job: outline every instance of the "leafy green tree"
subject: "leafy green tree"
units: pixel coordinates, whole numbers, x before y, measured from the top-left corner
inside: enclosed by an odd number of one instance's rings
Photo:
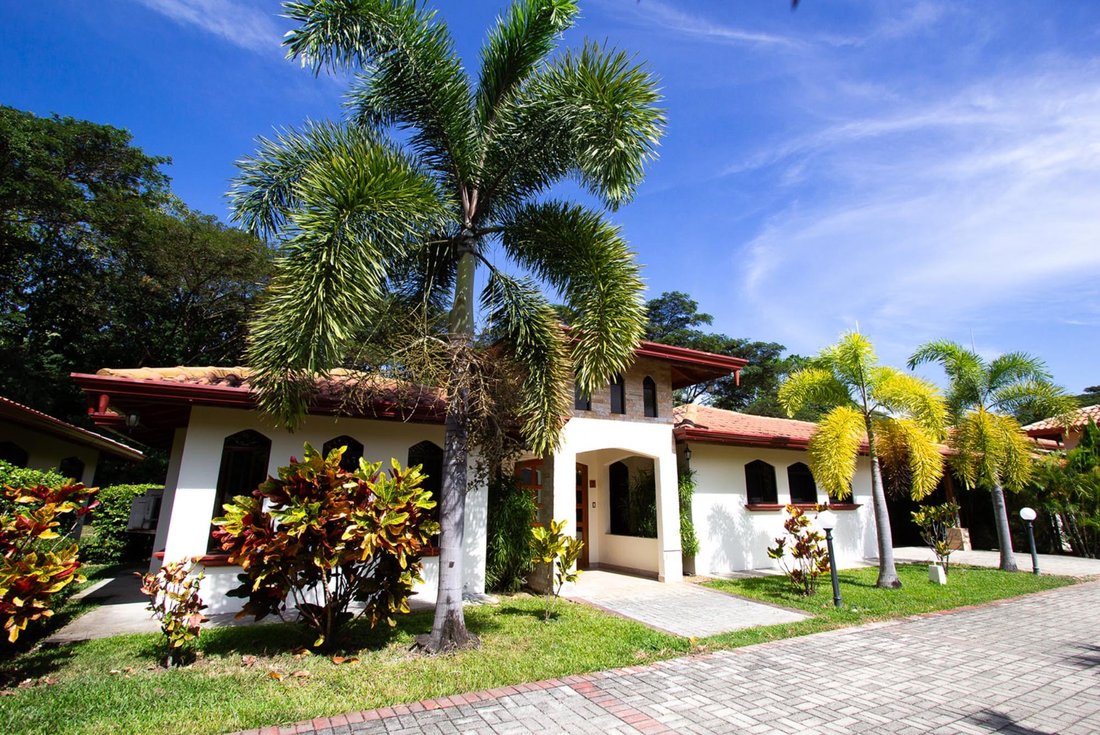
[[[195,363],[234,364],[243,354],[245,316],[270,267],[271,252],[257,239],[186,208],[168,192],[168,178],[161,169],[169,159],[149,156],[134,145],[128,131],[69,118],[43,117],[0,106],[0,239],[5,265],[0,270],[0,393],[68,420],[85,420],[85,400],[68,379],[68,372],[158,364]]]
[[[782,344],[743,339],[706,331],[700,328],[712,324],[713,316],[699,311],[697,302],[684,292],[674,291],[665,293],[647,302],[647,325],[646,339],[666,344],[743,358],[750,362],[741,372],[740,382],[730,376],[694,385],[677,392],[677,400],[683,403],[705,400],[715,407],[759,415],[786,416],[777,399],[778,388],[783,376],[802,366],[806,360],[798,355],[782,356],[786,349]],[[812,412],[808,407],[798,418],[813,418]]]
[[[908,465],[913,499],[922,499],[934,490],[943,472],[943,460],[937,444],[943,433],[946,416],[945,403],[934,386],[900,370],[878,364],[871,342],[857,331],[844,334],[839,342],[822,350],[809,366],[790,375],[780,388],[779,401],[791,415],[808,404],[832,407],[818,422],[818,429],[809,443],[810,468],[817,482],[836,498],[849,497],[861,445],[865,445],[870,459],[872,495],[879,557],[878,587],[893,588],[902,586],[895,569],[891,530],[880,465],[880,454],[903,459]]]
[[[571,406],[573,376],[584,391],[593,391],[630,363],[644,325],[639,274],[632,252],[602,211],[552,197],[553,184],[574,177],[608,209],[630,201],[664,128],[654,79],[626,53],[588,42],[580,51],[553,55],[559,36],[574,23],[578,10],[573,0],[520,0],[501,17],[484,45],[476,84],[465,74],[446,26],[420,4],[395,0],[304,0],[283,6],[298,26],[285,40],[291,56],[314,68],[357,72],[350,93],[351,121],[346,125],[314,125],[261,142],[259,153],[243,162],[234,195],[237,216],[252,232],[273,235],[284,243],[277,273],[251,334],[248,361],[254,367],[262,407],[292,424],[303,414],[317,377],[340,365],[441,388],[447,400],[442,486],[439,590],[432,632],[419,643],[430,651],[477,644],[466,628],[461,605],[463,527],[469,450],[483,416],[493,430],[479,435],[503,434],[500,405],[488,405],[484,377],[502,363],[512,366],[522,385],[513,390],[518,427],[534,452],[551,451]],[[476,338],[475,282],[479,266],[489,270],[480,303],[497,342],[488,361]],[[568,335],[538,283],[552,287],[577,316]],[[510,265],[535,277],[516,277],[494,266],[493,245]]]
[[[1051,381],[1051,376],[1042,360],[1022,352],[1008,353],[987,361],[974,351],[946,339],[922,345],[909,360],[910,368],[932,362],[942,366],[950,382],[947,399],[954,430],[947,440],[954,451],[950,461],[953,470],[967,487],[982,487],[991,493],[1000,551],[1000,569],[1007,571],[1016,571],[1004,490],[1019,491],[1027,485],[1032,473],[1032,445],[1015,416],[1024,411],[1046,417],[1064,415],[1076,408],[1075,401]]]

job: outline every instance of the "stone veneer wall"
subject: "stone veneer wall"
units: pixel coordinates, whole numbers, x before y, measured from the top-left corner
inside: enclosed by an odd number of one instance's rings
[[[673,393],[671,385],[671,368],[667,363],[639,358],[624,375],[626,412],[622,414],[612,414],[610,410],[610,385],[591,394],[591,411],[573,410],[573,416],[580,417],[662,423],[672,423]],[[657,402],[658,416],[654,418],[644,417],[643,382],[646,376],[653,378],[657,388]]]

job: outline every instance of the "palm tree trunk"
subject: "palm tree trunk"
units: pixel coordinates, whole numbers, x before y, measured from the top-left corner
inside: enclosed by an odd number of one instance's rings
[[[476,263],[475,256],[468,250],[460,257],[449,327],[453,351],[452,380],[453,394],[449,396],[445,429],[443,472],[440,505],[440,532],[438,586],[433,627],[430,634],[417,637],[416,646],[431,653],[479,646],[479,639],[468,632],[464,618],[462,599],[464,577],[463,570],[464,523],[467,486],[468,446],[468,394],[465,388],[465,378],[469,368],[469,351],[473,338],[473,292]]]
[[[1002,487],[998,482],[992,486],[991,493],[1000,552],[1000,569],[1004,571],[1018,572],[1013,550],[1006,504]]]
[[[876,529],[879,563],[879,575],[875,585],[880,588],[900,588],[902,584],[897,574],[892,544],[892,534],[888,509],[884,492],[879,461],[872,448],[870,452],[870,458],[872,478],[872,498]],[[873,447],[873,440],[868,443]]]

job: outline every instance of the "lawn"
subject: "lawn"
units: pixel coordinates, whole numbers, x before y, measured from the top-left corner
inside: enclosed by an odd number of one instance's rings
[[[805,610],[815,617],[798,623],[746,630],[691,642],[579,604],[560,603],[557,619],[543,623],[541,601],[526,595],[507,597],[498,605],[467,608],[468,625],[482,638],[482,649],[426,659],[407,652],[414,635],[430,629],[430,613],[407,615],[395,629],[373,630],[356,622],[345,656],[354,656],[353,662],[338,664],[326,656],[295,653],[311,639],[298,627],[279,624],[206,630],[201,637],[201,658],[190,667],[168,671],[156,666],[158,637],[150,634],[125,636],[32,651],[0,665],[0,679],[12,694],[0,697],[0,733],[108,733],[133,732],[212,733],[277,724],[482,689],[664,659],[685,654],[734,647],[870,621],[978,603],[1072,583],[1072,579],[964,568],[953,569],[947,588],[928,583],[924,566],[900,566],[902,590],[876,590],[874,568],[841,573],[846,608],[834,611],[827,576],[817,596],[808,599],[790,593],[785,578],[773,577],[714,581],[707,584],[728,592]],[[16,685],[25,678],[37,684],[17,689]]]

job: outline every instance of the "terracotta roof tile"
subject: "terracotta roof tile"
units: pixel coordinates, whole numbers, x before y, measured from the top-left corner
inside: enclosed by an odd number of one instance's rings
[[[1100,424],[1100,404],[1079,408],[1070,424],[1074,428],[1085,426],[1090,418],[1094,421]],[[1023,427],[1026,432],[1030,433],[1057,430],[1061,430],[1063,425],[1055,418],[1048,418],[1040,421],[1029,424]]]
[[[804,446],[817,430],[816,423],[780,418],[752,415],[696,404],[687,404],[675,408],[673,412],[676,428],[682,431],[689,431],[698,438],[708,434],[729,439],[743,438],[748,442],[788,443],[795,446]]]

